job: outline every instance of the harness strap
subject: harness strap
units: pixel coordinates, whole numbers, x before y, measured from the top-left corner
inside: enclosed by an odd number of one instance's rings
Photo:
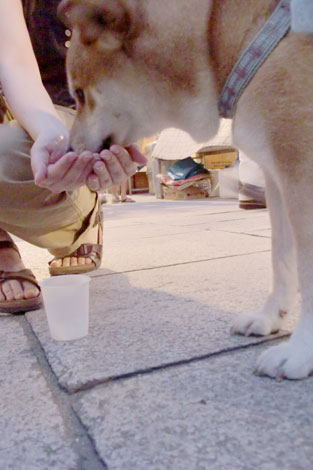
[[[220,116],[226,118],[231,118],[234,116],[237,103],[243,91],[257,71],[272,51],[286,34],[289,32],[291,20],[290,15],[290,0],[281,0],[258,34],[243,52],[227,79],[222,91],[219,101],[218,106]]]

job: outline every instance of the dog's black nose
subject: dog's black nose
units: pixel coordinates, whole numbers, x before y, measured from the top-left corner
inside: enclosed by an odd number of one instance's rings
[[[101,147],[99,150],[99,154],[102,150],[109,149],[113,143],[113,138],[112,136],[108,136],[107,138],[103,140]]]

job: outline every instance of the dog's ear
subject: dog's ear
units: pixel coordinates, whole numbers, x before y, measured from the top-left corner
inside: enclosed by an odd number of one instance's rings
[[[79,33],[81,42],[86,45],[96,44],[103,49],[117,49],[121,47],[123,42],[129,33],[130,29],[130,17],[128,13],[118,0],[64,0],[59,4],[58,11],[58,15],[67,27],[72,30],[77,29]]]

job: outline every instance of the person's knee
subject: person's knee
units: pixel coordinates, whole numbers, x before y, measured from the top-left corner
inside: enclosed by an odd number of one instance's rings
[[[17,153],[22,152],[28,154],[30,153],[30,149],[33,143],[31,139],[24,129],[15,121],[11,121],[11,122],[0,125],[0,156],[5,155]]]
[[[30,137],[16,121],[12,121],[8,123],[0,125],[0,181],[28,181],[33,179],[33,175],[30,163],[30,151],[33,142]]]

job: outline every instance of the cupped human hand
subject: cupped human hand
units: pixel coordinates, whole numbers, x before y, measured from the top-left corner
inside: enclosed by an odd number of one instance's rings
[[[60,129],[54,129],[43,133],[38,136],[33,145],[31,151],[31,164],[34,176],[35,184],[56,193],[73,190],[85,184],[89,175],[92,171],[95,160],[94,156],[90,151],[85,151],[78,155],[74,152],[67,152],[69,140],[68,132],[60,126]]]
[[[35,183],[40,186],[42,185],[45,187],[48,183],[45,181],[48,176],[48,165],[57,161],[66,153],[69,143],[69,134],[66,128],[61,123],[57,124],[53,123],[50,127],[47,126],[37,137],[34,142],[31,149],[31,165],[34,177]]]
[[[93,166],[93,170],[88,177],[86,182],[91,190],[96,191],[107,189],[115,185],[119,185],[124,181],[134,174],[135,174],[139,165],[144,165],[147,163],[147,159],[141,153],[136,145],[131,145],[127,147],[122,147],[118,145],[112,145],[109,150],[104,150],[99,154],[94,154],[95,162]]]
[[[96,191],[107,189],[115,185],[119,185],[137,171],[138,165],[145,165],[147,160],[141,153],[136,145],[131,145],[125,148],[118,145],[112,145],[109,150],[103,150],[99,155],[86,150],[79,155],[72,151],[67,152],[69,137],[67,131],[61,127],[60,129],[52,129],[39,135],[32,146],[31,153],[31,164],[34,176],[35,184],[52,192],[56,193],[73,190],[85,184],[87,184],[91,190]]]
[[[63,191],[71,191],[78,188],[83,185],[85,185],[88,178],[93,169],[94,161],[94,154],[88,151],[85,151],[78,155],[74,152],[69,152],[65,154],[54,163],[48,165],[47,173],[47,177],[43,183],[49,190],[55,193],[59,193]]]

